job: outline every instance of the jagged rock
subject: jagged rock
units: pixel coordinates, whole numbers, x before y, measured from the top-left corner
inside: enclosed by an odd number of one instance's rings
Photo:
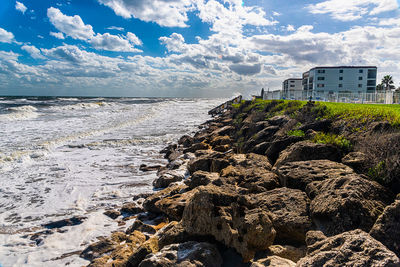
[[[325,159],[333,161],[340,161],[341,157],[341,152],[337,147],[330,144],[322,144],[314,143],[307,141],[303,141],[301,142],[297,142],[281,152],[274,166],[274,169],[278,169],[284,164],[290,162],[300,161],[315,160],[320,160]]]
[[[201,143],[196,143],[191,146],[190,147],[183,150],[184,153],[187,153],[192,152],[193,153],[197,151],[198,150],[206,150],[210,149],[210,146],[204,142],[199,142]]]
[[[226,126],[219,128],[214,131],[213,131],[211,135],[214,136],[230,136],[235,130],[236,129],[232,126]]]
[[[132,215],[140,213],[144,211],[142,207],[135,203],[127,203],[123,205],[120,210],[121,213],[129,215]]]
[[[249,153],[245,154],[235,154],[230,157],[230,160],[234,166],[238,165],[243,167],[250,168],[263,168],[267,170],[271,170],[272,167],[269,160],[267,156],[260,155],[253,153]]]
[[[88,260],[92,260],[99,257],[103,254],[111,251],[115,249],[118,244],[118,243],[113,241],[109,239],[104,239],[90,245],[84,250],[81,252],[80,257],[81,257]]]
[[[228,145],[232,143],[232,141],[230,137],[228,136],[218,136],[214,137],[210,142],[210,145],[213,147],[221,145]]]
[[[268,248],[270,254],[283,258],[288,259],[294,262],[298,261],[306,255],[306,246],[296,247],[289,245],[273,245]]]
[[[254,153],[263,155],[267,149],[270,145],[270,142],[263,142],[261,143],[256,145],[251,149],[249,150]]]
[[[218,173],[213,173],[201,171],[197,171],[191,175],[184,183],[191,189],[193,189],[199,186],[203,185],[207,185],[216,181],[220,178],[219,177]]]
[[[158,231],[156,235],[158,239],[158,242],[159,248],[163,248],[164,246],[176,243],[182,243],[186,241],[189,241],[190,237],[190,235],[186,232],[181,223],[180,223],[176,221],[172,221],[164,227]]]
[[[179,267],[195,266],[214,267],[218,267],[222,265],[222,259],[217,249],[214,245],[204,242],[200,243],[198,242],[191,241],[180,244],[175,244],[169,245],[165,247],[158,252],[153,254],[149,254],[139,265],[139,267],[170,267],[174,266]]]
[[[269,211],[273,226],[276,231],[276,241],[287,244],[304,244],[307,231],[311,229],[312,224],[311,219],[309,216],[309,209],[310,201],[305,193],[299,190],[282,187],[284,188],[279,188],[258,194],[252,196],[252,200],[256,202],[256,206]]]
[[[187,167],[190,173],[193,173],[199,170],[206,171],[210,171],[210,170],[212,166],[213,160],[220,159],[224,158],[224,154],[222,153],[211,150],[198,150],[200,151],[196,151],[196,154],[197,158],[190,160]]]
[[[156,202],[163,198],[177,194],[183,190],[187,188],[187,186],[183,185],[175,185],[166,188],[150,196],[144,201],[143,206],[145,210],[150,212],[157,213],[162,213],[162,211],[157,207],[155,205]]]
[[[218,152],[226,152],[230,150],[231,148],[231,146],[229,145],[218,145],[213,148],[213,149]]]
[[[364,153],[360,152],[352,152],[343,157],[342,159],[342,163],[351,167],[356,170],[361,170],[361,169],[366,162],[367,161],[366,156]]]
[[[373,238],[368,234],[361,230],[357,229],[349,232],[345,232],[341,234],[327,238],[309,245],[308,248],[307,256],[299,260],[296,266],[313,266],[317,267],[322,266],[330,267],[337,266],[399,266],[400,262],[398,257],[394,253],[390,251],[381,243]]]
[[[328,160],[311,160],[307,161],[302,161],[290,162],[286,163],[276,170],[278,174],[280,179],[281,185],[286,187],[298,189],[305,191],[306,186],[310,183],[316,181],[323,181],[323,180],[347,176],[350,175],[355,175],[354,171],[349,167],[343,164],[335,162]]]
[[[290,118],[288,116],[282,115],[277,115],[279,116],[275,116],[267,120],[270,125],[280,126],[290,121]]]
[[[177,145],[175,144],[171,144],[169,145],[160,151],[161,154],[165,154],[166,159],[167,158],[169,154],[176,150],[177,149]]]
[[[115,219],[121,215],[122,214],[118,211],[114,210],[108,210],[103,213],[103,214],[113,219]]]
[[[323,119],[325,120],[320,120],[309,123],[306,124],[301,126],[299,129],[305,132],[309,130],[320,131],[324,132],[328,132],[332,124],[332,122],[331,120]]]
[[[156,230],[150,225],[144,223],[138,219],[136,219],[132,225],[126,230],[126,234],[129,234],[134,232],[135,231],[146,232],[144,233],[152,234],[156,233]]]
[[[138,267],[140,263],[144,260],[146,256],[152,253],[157,253],[159,250],[158,243],[158,239],[155,237],[150,237],[150,239],[149,239],[143,243],[136,249],[134,251],[130,257],[129,258],[126,264],[126,267]]]
[[[310,209],[312,218],[318,229],[329,235],[333,235],[358,228],[365,231],[369,231],[378,217],[382,212],[385,206],[389,204],[392,199],[391,195],[384,187],[373,181],[368,180],[355,176],[345,176],[340,178],[330,179],[320,182],[314,182],[309,184],[306,189],[309,196],[314,199],[311,202]]]
[[[178,144],[181,145],[186,148],[190,146],[194,143],[194,138],[187,135],[184,135],[178,140]]]
[[[176,182],[181,181],[184,179],[184,173],[183,173],[180,171],[173,170],[169,170],[167,171],[161,172],[158,178],[153,181],[153,186],[156,188],[163,188],[167,187],[172,183]]]
[[[182,224],[185,230],[190,234],[207,236],[210,235],[227,246],[234,248],[241,254],[244,260],[248,261],[253,258],[256,251],[266,249],[273,243],[276,233],[273,227],[268,213],[260,208],[256,208],[248,209],[245,204],[241,202],[238,194],[227,186],[222,188],[212,185],[198,187],[184,211],[182,219]]]
[[[274,140],[274,141],[267,143],[269,144],[267,148],[264,152],[263,154],[264,154],[273,162],[275,162],[279,156],[279,153],[285,149],[289,146],[297,142],[299,142],[303,140],[303,138],[302,137],[294,136],[289,136],[278,140]]]
[[[370,232],[370,235],[384,244],[387,248],[396,253],[400,258],[400,197],[398,196],[397,200],[393,203],[385,208],[384,212],[380,216],[374,225]]]
[[[43,225],[44,227],[49,229],[60,228],[67,226],[73,226],[81,224],[88,217],[80,216],[74,216],[74,217],[61,220],[53,222],[48,223]]]
[[[250,267],[262,267],[266,266],[271,267],[295,267],[296,265],[296,263],[288,259],[277,256],[269,256],[266,258],[260,259],[252,263]]]
[[[139,170],[143,171],[144,172],[155,171],[159,170],[162,166],[160,165],[155,165],[149,166],[145,164],[141,164],[139,168]]]
[[[154,204],[156,208],[174,220],[178,220],[179,221],[182,217],[183,211],[188,202],[192,196],[193,195],[193,191],[189,191],[179,194],[175,194],[171,196],[162,198]]]
[[[250,151],[254,146],[263,142],[266,142],[271,141],[275,133],[279,130],[279,126],[269,126],[258,132],[251,138],[245,143],[244,147],[245,151]]]

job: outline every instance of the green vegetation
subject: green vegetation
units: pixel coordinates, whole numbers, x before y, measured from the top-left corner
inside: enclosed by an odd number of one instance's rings
[[[387,176],[385,172],[385,161],[380,161],[375,167],[368,169],[368,170],[367,174],[369,178],[378,182],[381,184],[386,185],[386,176]]]
[[[305,135],[305,133],[301,130],[291,130],[287,132],[287,135],[290,136],[304,137]]]
[[[331,144],[336,146],[346,151],[350,151],[352,146],[349,140],[347,140],[344,136],[338,135],[331,133],[326,133],[320,132],[316,134],[312,140],[313,142],[318,143],[327,144]]]

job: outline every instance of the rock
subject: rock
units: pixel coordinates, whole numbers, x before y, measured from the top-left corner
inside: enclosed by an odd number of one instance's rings
[[[270,145],[270,142],[262,142],[262,143],[255,145],[251,150],[250,148],[250,152],[262,155],[264,155],[265,152]]]
[[[108,210],[103,213],[103,214],[111,218],[111,219],[115,219],[121,215],[122,214],[118,211],[114,210]]]
[[[111,251],[114,250],[118,243],[113,241],[109,239],[104,239],[90,245],[84,250],[82,252],[79,257],[81,257],[88,260],[92,260],[99,257],[103,254]]]
[[[266,266],[271,267],[295,267],[296,265],[296,263],[292,261],[291,260],[276,256],[269,256],[266,258],[260,259],[252,263],[250,267],[262,267]]]
[[[211,150],[200,150],[195,152],[197,157],[189,161],[188,165],[187,167],[190,173],[193,173],[199,170],[204,171],[210,171],[213,161],[217,159],[221,159],[225,156],[223,155],[225,154]]]
[[[280,153],[279,157],[274,165],[274,169],[278,169],[284,164],[289,162],[326,159],[333,161],[340,161],[341,157],[341,153],[339,149],[335,146],[328,144],[322,144],[314,143],[307,141],[301,141],[303,142],[298,142],[292,145]]]
[[[181,223],[180,223],[176,221],[172,221],[164,227],[158,231],[156,235],[158,239],[158,242],[159,248],[163,248],[164,246],[176,243],[182,243],[190,240],[190,235],[186,232]]]
[[[279,130],[279,126],[269,126],[256,133],[257,134],[253,137],[251,138],[258,144],[264,141],[271,141],[272,138],[275,133]]]
[[[280,126],[290,121],[290,118],[288,116],[282,115],[278,115],[280,116],[275,116],[267,120],[270,125],[279,126]]]
[[[144,211],[142,207],[135,203],[126,203],[121,207],[120,212],[125,215],[132,215],[140,213]]]
[[[141,164],[139,168],[139,170],[144,171],[142,172],[156,171],[163,166],[159,165],[156,165],[148,166],[145,164]]]
[[[365,154],[361,152],[351,152],[342,158],[342,163],[349,166],[358,171],[360,171],[365,163],[366,163],[367,159]]]
[[[390,251],[381,243],[373,238],[368,234],[361,230],[357,229],[349,232],[345,232],[341,234],[327,238],[309,245],[307,256],[299,260],[296,266],[316,266],[314,267],[324,266],[328,267],[332,266],[399,266],[400,262],[398,257],[394,253]]]
[[[217,159],[212,159],[210,168],[210,172],[220,172],[220,171],[228,166],[229,166],[229,161],[227,159],[219,158],[215,158]]]
[[[149,254],[139,265],[139,267],[170,267],[174,266],[179,267],[195,266],[214,267],[218,267],[222,265],[222,259],[217,249],[214,245],[204,242],[200,243],[198,242],[191,241],[180,244],[175,244],[169,245],[165,247],[158,252],[153,254]]]
[[[171,196],[162,198],[154,204],[156,208],[157,208],[171,219],[179,221],[182,217],[183,211],[188,202],[192,196],[193,195],[193,191],[189,191],[180,194],[176,194]]]
[[[181,145],[186,148],[191,146],[194,142],[194,138],[187,135],[183,135],[178,141],[178,144]]]
[[[143,206],[145,210],[150,212],[157,213],[162,213],[162,211],[157,207],[155,205],[156,202],[163,198],[177,194],[183,190],[187,188],[187,186],[183,185],[175,185],[166,188],[150,196],[144,201]]]
[[[166,154],[165,157],[167,158],[169,154],[176,150],[177,149],[177,145],[175,144],[171,144],[169,145],[160,151],[161,154]]]
[[[273,226],[276,231],[276,236],[275,241],[279,243],[290,244],[305,244],[306,233],[311,229],[312,224],[311,219],[309,216],[309,209],[310,201],[305,193],[299,190],[284,187],[282,188],[278,188],[252,196],[252,200],[256,202],[255,205],[269,211]]]
[[[136,219],[133,224],[129,227],[128,228],[127,227],[126,234],[134,233],[132,232],[136,231],[142,232],[150,234],[155,234],[156,232],[156,230],[150,225],[144,223],[138,219]]]
[[[185,230],[190,234],[208,236],[213,236],[216,240],[221,242],[227,246],[234,248],[241,254],[246,262],[253,258],[256,251],[266,249],[273,243],[276,233],[273,227],[268,213],[258,208],[249,209],[239,201],[239,195],[227,186],[222,188],[211,185],[198,187],[190,201],[184,210],[182,220],[182,224]]]
[[[132,254],[129,258],[126,264],[126,267],[137,267],[145,258],[145,257],[151,253],[157,253],[159,250],[158,243],[158,239],[155,237],[150,237],[148,240],[143,243],[139,247],[134,250]]]
[[[315,197],[311,202],[310,209],[312,218],[318,229],[328,235],[333,235],[358,228],[369,232],[377,218],[382,212],[385,206],[391,202],[392,198],[391,194],[383,187],[376,182],[368,180],[355,176],[345,176],[340,178],[330,179],[320,182],[314,182],[308,185],[306,189],[308,194],[311,198]]]
[[[285,137],[281,139],[275,140],[271,142],[269,142],[268,148],[264,151],[263,155],[264,154],[273,162],[275,162],[279,156],[279,153],[285,149],[289,146],[295,143],[303,140],[303,138],[302,137],[294,136],[288,136],[290,137]]]
[[[211,146],[214,147],[222,145],[228,145],[232,143],[232,141],[230,137],[228,136],[217,136],[213,138],[210,143]]]
[[[323,120],[314,121],[310,123],[308,123],[300,127],[299,130],[301,130],[304,132],[308,131],[309,130],[317,131],[328,132],[332,124],[332,121],[330,120],[325,119]]]
[[[196,143],[191,146],[188,148],[183,150],[184,153],[187,153],[192,152],[192,153],[198,150],[206,150],[210,149],[210,146],[204,142],[199,142],[201,143]]]
[[[306,246],[296,247],[288,245],[273,245],[268,248],[270,254],[283,258],[288,259],[294,262],[298,261],[306,255]]]
[[[182,157],[183,152],[180,150],[174,150],[173,152],[169,154],[166,158],[168,159],[169,165],[171,164],[169,163],[176,161],[181,155]],[[161,170],[164,168],[162,167],[157,170]],[[170,169],[172,169],[171,167]]]
[[[376,239],[381,242],[388,248],[395,253],[400,257],[400,197],[395,202],[385,208],[384,211],[377,220],[371,230],[370,235]]]
[[[231,148],[231,146],[229,145],[218,145],[213,148],[215,151],[222,152],[226,152],[230,150]]]
[[[193,189],[199,186],[203,185],[207,185],[216,181],[220,178],[219,177],[218,173],[213,173],[201,171],[197,171],[191,175],[184,183],[190,188],[188,189]]]
[[[232,126],[224,126],[224,127],[216,129],[216,130],[212,132],[211,136],[230,136],[235,130],[236,129]]]
[[[350,175],[355,175],[354,171],[346,165],[328,160],[311,160],[307,161],[302,161],[290,162],[286,163],[276,170],[277,174],[278,173],[281,185],[286,187],[298,189],[305,191],[306,186],[310,183],[316,181],[322,181],[328,179],[338,178]]]
[[[327,238],[321,231],[310,230],[312,231],[307,232],[306,237],[306,242],[307,246],[310,246],[317,242],[319,242]]]
[[[181,181],[185,178],[184,173],[174,170],[166,170],[168,171],[161,172],[158,178],[153,181],[153,184],[154,188],[163,188],[167,187],[172,183],[176,182]]]
[[[81,224],[88,217],[80,216],[74,216],[74,217],[57,221],[48,223],[43,225],[44,227],[49,229],[60,228],[67,226],[73,226]]]

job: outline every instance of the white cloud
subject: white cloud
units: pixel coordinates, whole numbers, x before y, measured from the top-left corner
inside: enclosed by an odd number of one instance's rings
[[[13,33],[9,32],[2,28],[0,28],[0,42],[7,43],[12,43],[14,40],[15,42]]]
[[[141,40],[134,34],[130,32],[128,32],[126,36],[127,39],[134,45],[141,46],[143,44]]]
[[[109,27],[108,27],[105,29],[111,30],[124,31],[124,28],[123,27],[111,26]]]
[[[365,14],[372,15],[376,15],[388,11],[397,10],[399,7],[397,0],[355,0],[351,1],[345,0],[326,0],[328,1],[321,2],[317,4],[311,4],[307,6],[309,11],[314,14],[329,14],[333,18],[337,20],[344,21],[351,21],[356,20],[362,18]]]
[[[34,46],[26,45],[25,45],[21,47],[21,49],[27,52],[31,55],[32,58],[37,59],[43,59],[45,58],[41,53],[39,49]]]
[[[49,34],[54,37],[58,39],[63,39],[61,40],[65,39],[64,34],[61,32],[50,32]]]
[[[148,22],[155,22],[161,26],[172,27],[187,27],[186,21],[188,21],[187,12],[192,9],[193,2],[194,0],[122,0],[97,0],[102,4],[111,8],[116,14],[125,18],[136,18]]]
[[[73,39],[86,40],[91,39],[94,35],[93,29],[91,25],[85,25],[82,20],[80,16],[76,15],[71,17],[63,14],[58,8],[50,7],[47,11],[47,15],[54,27],[66,35],[72,37]]]
[[[130,33],[127,37],[123,37],[109,34],[108,32],[104,34],[98,34],[91,38],[90,43],[95,49],[102,50],[114,51],[127,52],[140,52],[142,51],[133,47],[142,43],[134,34]]]
[[[15,8],[17,10],[23,13],[24,14],[26,12],[27,8],[23,3],[16,1]]]
[[[294,26],[289,24],[288,26],[287,24],[286,31],[290,32],[295,31],[295,30]]]

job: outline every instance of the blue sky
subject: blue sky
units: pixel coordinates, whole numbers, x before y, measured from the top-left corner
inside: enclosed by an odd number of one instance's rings
[[[400,19],[399,2],[395,0],[329,0],[307,1],[297,0],[283,1],[261,0],[42,0],[22,0],[18,1],[2,0],[0,7],[0,95],[77,95],[128,96],[165,96],[228,97],[238,93],[249,94],[264,88],[279,89],[283,80],[289,77],[298,77],[303,72],[315,66],[332,65],[378,65],[379,78],[388,73],[394,77],[396,86],[400,86]]]

